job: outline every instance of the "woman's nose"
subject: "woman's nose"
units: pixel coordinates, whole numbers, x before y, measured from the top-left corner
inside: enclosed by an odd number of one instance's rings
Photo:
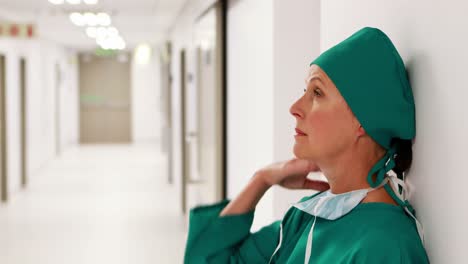
[[[292,115],[297,118],[302,118],[303,116],[302,111],[301,113],[299,106],[298,108],[298,104],[299,100],[297,101],[291,106],[289,110]]]

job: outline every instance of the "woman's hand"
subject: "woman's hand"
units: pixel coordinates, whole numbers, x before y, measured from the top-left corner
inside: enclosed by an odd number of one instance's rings
[[[320,191],[324,191],[330,188],[327,182],[313,180],[307,179],[308,172],[319,171],[318,166],[307,160],[293,159],[287,161],[275,163],[263,168],[256,172],[247,185],[238,196],[227,205],[220,214],[220,216],[240,214],[248,212],[254,209],[261,198],[270,187],[276,184],[289,189],[312,189]]]
[[[324,191],[329,189],[330,187],[327,182],[308,179],[307,176],[310,172],[321,171],[316,164],[308,160],[302,159],[292,159],[287,161],[277,162],[270,165],[259,170],[257,173],[269,186],[278,185],[288,189],[313,189],[319,191]]]

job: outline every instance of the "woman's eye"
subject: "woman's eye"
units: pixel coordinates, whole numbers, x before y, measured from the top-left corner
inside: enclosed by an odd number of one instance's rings
[[[319,92],[317,92],[321,90],[318,89],[314,89],[313,92],[315,96],[319,96],[319,97],[323,95]],[[307,88],[305,88],[303,90],[305,94],[307,92]]]
[[[321,93],[318,92],[318,89],[314,89],[314,94],[317,96],[321,96]]]

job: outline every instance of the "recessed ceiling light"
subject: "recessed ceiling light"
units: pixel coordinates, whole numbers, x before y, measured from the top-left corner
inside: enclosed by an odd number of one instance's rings
[[[73,5],[77,5],[81,3],[81,0],[66,0],[67,3]]]
[[[97,40],[96,38],[96,42],[102,49],[111,50],[121,50],[125,49],[126,45],[125,41],[119,36],[110,36],[100,37],[99,34]]]
[[[152,55],[151,54],[151,47],[149,44],[143,43],[144,44],[139,44],[135,50],[135,59],[137,64],[142,65],[147,65],[150,61]]]
[[[99,25],[104,26],[109,26],[111,24],[111,20],[110,16],[106,13],[101,12],[96,15],[97,19]]]
[[[84,16],[85,22],[87,25],[92,26],[97,26],[99,23],[97,16],[93,13],[89,12],[87,12],[82,16]]]
[[[74,12],[69,15],[71,22],[77,26],[84,26],[86,23],[86,21],[83,15],[77,12]]]
[[[49,0],[50,3],[56,5],[60,5],[64,3],[64,0]]]
[[[88,5],[96,5],[98,2],[98,0],[83,0],[84,3]]]
[[[126,47],[126,43],[122,41],[123,42],[120,42],[116,44],[116,48],[119,50],[124,50]]]

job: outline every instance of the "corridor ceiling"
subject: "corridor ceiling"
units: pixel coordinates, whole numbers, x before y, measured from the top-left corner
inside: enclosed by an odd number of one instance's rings
[[[76,26],[69,20],[69,14],[73,12],[107,12],[111,17],[112,21],[112,25],[116,27],[127,44],[127,48],[134,48],[137,44],[145,42],[154,44],[165,38],[170,27],[177,18],[184,6],[187,0],[99,0],[98,4],[94,5],[88,5],[84,4],[76,5],[65,4],[61,5],[53,5],[47,0],[0,0],[0,22],[13,23],[32,23],[36,25],[38,35],[43,38],[57,42],[63,45],[81,50],[90,50],[97,47],[96,42],[89,38],[85,32],[85,28]]]

